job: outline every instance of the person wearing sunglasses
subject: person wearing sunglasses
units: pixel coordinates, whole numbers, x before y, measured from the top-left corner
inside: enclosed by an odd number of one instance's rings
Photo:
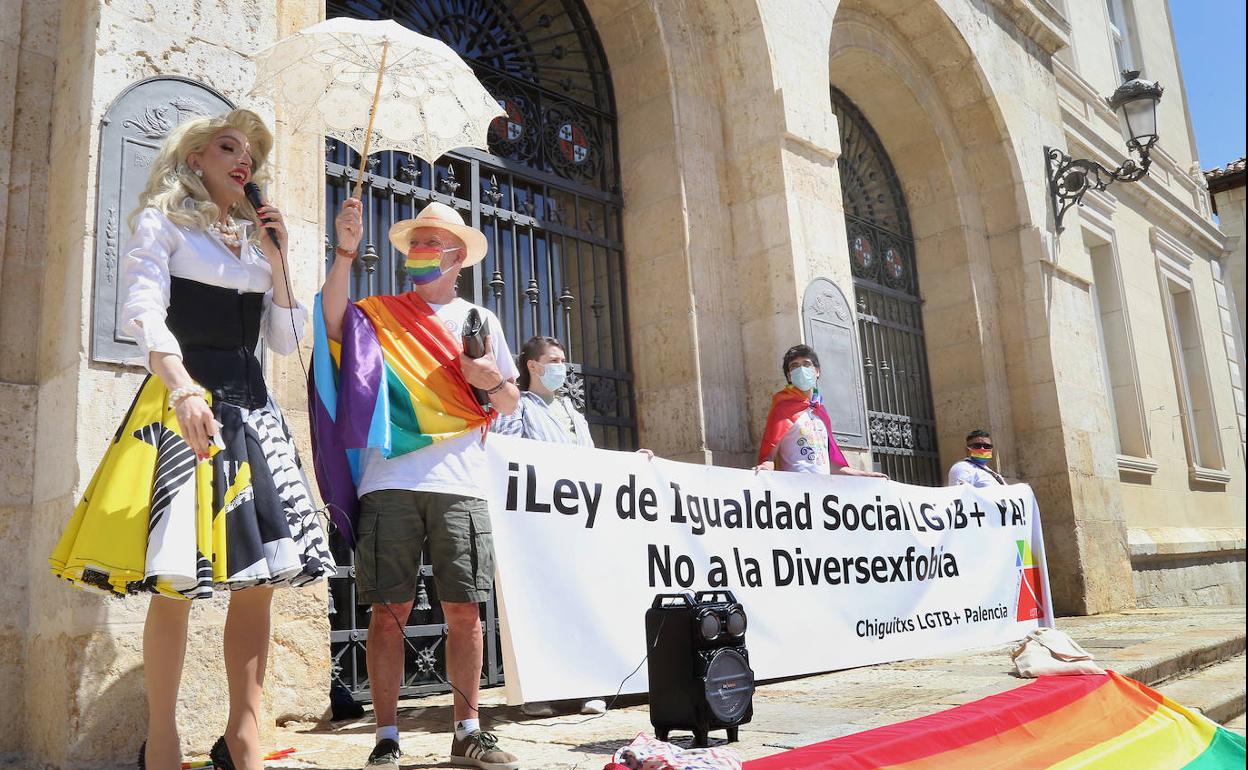
[[[1002,476],[990,467],[993,456],[993,445],[991,435],[986,431],[978,429],[971,432],[966,438],[967,456],[953,464],[949,472],[948,486],[956,486],[962,484],[978,487],[983,487],[1007,484]]]

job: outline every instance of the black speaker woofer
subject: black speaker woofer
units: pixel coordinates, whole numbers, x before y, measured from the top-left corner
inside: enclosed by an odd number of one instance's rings
[[[747,708],[751,705],[754,688],[753,673],[742,651],[734,648],[722,648],[710,653],[705,667],[704,690],[708,705],[715,719],[725,724],[737,724]]]
[[[754,676],[743,641],[747,623],[745,611],[729,591],[709,591],[697,593],[661,594],[656,596],[645,618],[647,634],[651,721],[659,740],[667,740],[672,728],[693,731],[696,746],[707,747],[709,730],[725,728],[729,743],[738,740],[738,726],[751,721]]]

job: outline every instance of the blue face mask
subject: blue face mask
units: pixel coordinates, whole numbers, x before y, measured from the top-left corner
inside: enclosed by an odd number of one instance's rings
[[[805,391],[812,391],[816,384],[818,378],[816,370],[813,366],[802,366],[794,368],[790,373],[790,379],[792,384],[800,390]]]
[[[553,393],[563,386],[566,379],[567,369],[565,363],[546,363],[544,367],[539,379],[544,387]]]

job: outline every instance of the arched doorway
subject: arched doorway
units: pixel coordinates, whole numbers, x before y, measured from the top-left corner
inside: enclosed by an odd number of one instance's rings
[[[925,342],[913,236],[903,190],[882,143],[859,109],[840,90],[831,87],[831,103],[839,124],[841,155],[838,161],[857,310],[873,461],[893,479],[911,484],[936,485],[943,483],[937,451],[935,420]]]
[[[554,335],[566,343],[570,361],[569,394],[584,410],[597,447],[635,449],[638,441],[627,317],[614,99],[602,47],[581,0],[326,0],[326,16],[392,20],[443,41],[461,55],[508,114],[491,125],[488,152],[464,147],[431,164],[403,153],[380,153],[369,158],[364,194],[365,238],[352,280],[352,297],[405,290],[404,258],[390,247],[386,235],[391,223],[411,217],[431,199],[461,210],[491,241],[487,258],[460,276],[460,295],[497,312],[514,351],[532,334]],[[368,617],[355,604],[353,569],[346,565],[331,583],[331,646],[336,676],[361,700],[369,698],[364,653]],[[429,566],[421,577],[420,593],[407,626],[415,650],[408,650],[402,695],[443,692],[443,625]],[[359,159],[357,153],[331,140],[326,145],[326,221],[329,228],[339,205],[350,193]],[[486,658],[481,683],[496,684],[503,680],[494,603],[484,608]],[[340,545],[335,551],[341,565],[352,564],[350,552]],[[327,232],[327,260],[333,257]]]

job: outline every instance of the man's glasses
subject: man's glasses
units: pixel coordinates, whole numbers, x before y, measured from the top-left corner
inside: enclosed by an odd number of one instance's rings
[[[984,449],[989,450],[993,449],[993,445],[989,443],[984,443],[981,442],[969,444],[970,447],[976,449]]]

